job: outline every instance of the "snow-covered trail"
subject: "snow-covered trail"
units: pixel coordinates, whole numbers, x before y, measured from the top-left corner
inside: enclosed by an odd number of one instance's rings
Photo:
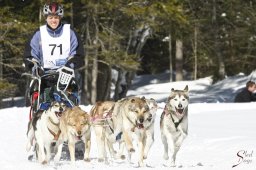
[[[212,169],[216,170],[239,169],[256,169],[256,107],[255,103],[236,104],[232,103],[198,103],[189,105],[189,133],[177,155],[177,167],[171,169],[180,169],[184,170],[189,169]],[[70,165],[70,161],[63,161],[58,167],[52,164],[43,166],[36,162],[31,162],[27,160],[27,153],[25,149],[26,141],[26,133],[29,108],[17,108],[0,109],[0,132],[1,136],[0,143],[0,166],[2,170],[33,169],[45,169],[43,170],[54,169],[66,170],[73,169],[93,169],[97,170],[103,169],[107,170],[118,169],[126,170],[136,168],[136,154],[131,158],[134,164],[130,164],[126,161],[117,162],[117,161],[112,162],[108,165],[100,163],[96,160],[97,154],[97,150],[94,133],[92,135],[91,162],[76,161],[76,165]],[[155,123],[155,141],[150,151],[147,162],[150,167],[142,167],[138,169],[170,169],[163,166],[164,160],[162,159],[163,153],[163,148],[160,135],[159,120],[162,109],[159,109],[157,115]],[[87,112],[90,106],[81,106]],[[159,103],[160,107],[164,107],[164,103]],[[231,166],[238,164],[235,168]]]

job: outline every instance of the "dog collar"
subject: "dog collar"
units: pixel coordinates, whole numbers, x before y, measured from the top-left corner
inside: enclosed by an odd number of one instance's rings
[[[55,123],[52,119],[53,118],[49,117],[49,122],[56,126],[59,126],[59,123]]]

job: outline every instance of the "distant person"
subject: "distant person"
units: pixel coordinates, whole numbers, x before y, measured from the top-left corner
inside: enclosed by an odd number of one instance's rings
[[[240,103],[243,102],[249,102],[256,101],[256,97],[254,93],[255,91],[256,93],[256,86],[255,82],[251,81],[249,81],[246,83],[246,87],[240,92],[236,95],[234,102]]]

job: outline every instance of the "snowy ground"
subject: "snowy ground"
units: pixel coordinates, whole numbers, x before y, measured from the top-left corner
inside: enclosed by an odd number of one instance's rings
[[[143,167],[138,169],[179,169],[184,170],[188,169],[211,170],[222,170],[235,169],[256,170],[256,103],[242,103],[244,104],[231,103],[235,93],[252,77],[240,75],[229,78],[212,86],[210,77],[194,81],[190,81],[167,83],[160,82],[156,79],[149,80],[149,83],[142,86],[138,86],[138,81],[144,79],[138,77],[135,81],[136,87],[129,91],[128,95],[134,95],[150,97],[157,99],[160,107],[164,108],[164,102],[169,93],[171,88],[183,89],[187,83],[189,85],[191,100],[189,107],[189,133],[177,155],[177,167],[173,168],[168,168],[163,166],[164,160],[162,159],[163,153],[163,146],[160,138],[159,119],[162,109],[158,109],[155,125],[155,141],[150,151],[147,162],[148,167]],[[0,110],[0,132],[1,136],[0,143],[0,169],[7,170],[31,169],[35,170],[40,169],[48,170],[55,169],[61,170],[80,169],[93,169],[97,170],[104,169],[119,169],[126,170],[135,168],[137,156],[131,157],[134,164],[130,164],[126,161],[119,162],[115,160],[108,165],[96,161],[97,153],[97,148],[95,144],[95,137],[92,132],[91,162],[85,162],[81,160],[76,161],[76,165],[71,165],[69,161],[64,161],[58,166],[54,166],[52,162],[50,165],[41,165],[36,162],[31,162],[27,160],[27,153],[25,149],[26,141],[26,133],[29,108],[25,107],[14,107]],[[81,106],[84,110],[88,111],[91,106]],[[236,167],[232,168],[233,165],[237,165]]]

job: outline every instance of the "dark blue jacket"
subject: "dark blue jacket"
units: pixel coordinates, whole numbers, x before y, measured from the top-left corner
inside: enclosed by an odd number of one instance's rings
[[[239,102],[237,103],[245,102],[249,102],[256,101],[256,99],[252,92],[251,92],[246,88],[243,89],[243,90],[236,95],[234,102]]]

